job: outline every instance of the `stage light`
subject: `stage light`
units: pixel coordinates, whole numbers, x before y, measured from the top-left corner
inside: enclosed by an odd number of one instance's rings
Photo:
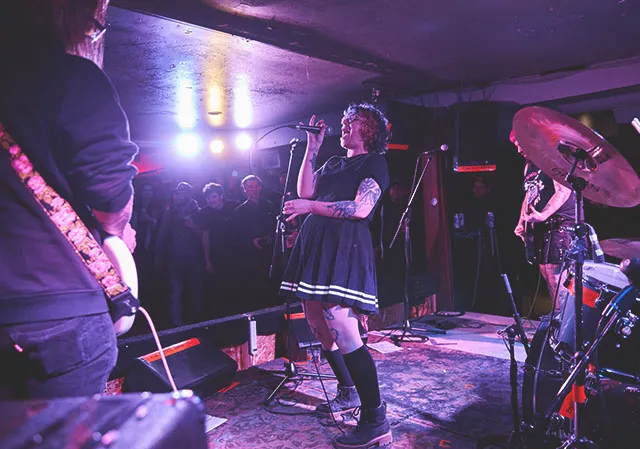
[[[244,151],[248,150],[251,146],[252,144],[252,140],[251,136],[247,133],[240,133],[236,138],[235,143],[238,148],[239,149]]]
[[[178,88],[177,111],[177,120],[178,124],[182,129],[189,130],[194,128],[196,123],[196,101],[194,89],[192,83],[186,78],[179,79]]]
[[[246,128],[251,125],[253,118],[253,110],[250,97],[249,84],[246,75],[241,75],[237,81],[233,91],[234,99],[234,118],[236,126],[240,128]]]
[[[221,111],[224,109],[224,100],[222,90],[219,85],[211,84],[208,89],[207,98],[207,121],[212,126],[222,126],[224,118]]]
[[[210,151],[215,154],[219,154],[223,152],[224,148],[224,144],[222,140],[218,139],[216,139],[210,142]]]
[[[194,133],[183,133],[178,136],[176,140],[176,148],[179,155],[190,158],[195,157],[201,151],[202,147],[202,140],[198,134]]]

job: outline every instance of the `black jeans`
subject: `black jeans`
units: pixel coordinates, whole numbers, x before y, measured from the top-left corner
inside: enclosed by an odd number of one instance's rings
[[[117,341],[109,313],[100,314],[57,320],[10,325],[0,325],[0,357],[3,367],[0,371],[0,400],[84,396],[102,393],[117,358]]]

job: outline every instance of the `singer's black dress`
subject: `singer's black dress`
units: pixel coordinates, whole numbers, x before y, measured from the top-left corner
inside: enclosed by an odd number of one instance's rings
[[[303,223],[291,254],[280,289],[280,295],[293,296],[303,300],[313,300],[349,306],[363,313],[378,313],[378,301],[374,252],[369,225],[381,198],[367,218],[358,220],[328,217],[310,214]],[[346,157],[333,156],[318,170],[317,201],[332,202],[354,200],[361,181],[367,178],[373,178],[384,192],[389,187],[389,177],[387,164],[383,155],[373,153]]]

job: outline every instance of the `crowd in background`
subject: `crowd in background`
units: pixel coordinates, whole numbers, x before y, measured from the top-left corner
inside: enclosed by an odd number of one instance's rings
[[[260,177],[253,175],[245,176],[239,184],[240,190],[214,181],[199,187],[183,181],[169,186],[152,178],[137,180],[132,225],[137,232],[137,246],[134,254],[140,283],[140,298],[159,328],[169,328],[280,305],[285,301],[277,295],[283,265],[296,237],[298,223],[287,223],[281,237],[275,231],[287,173],[281,173],[275,186],[266,186]],[[403,282],[404,238],[402,233],[393,249],[385,252],[382,248],[389,243],[406,202],[406,190],[396,181],[390,189],[371,227],[382,274],[385,266],[391,266],[394,272],[384,278],[392,285],[381,293],[381,303],[402,301]]]
[[[234,194],[228,195],[221,184],[210,182],[198,189],[187,182],[180,182],[168,193],[162,184],[151,181],[137,182],[133,215],[131,222],[137,233],[138,244],[134,253],[140,281],[140,297],[159,327],[172,327],[273,306],[281,303],[276,296],[278,281],[269,277],[279,204],[273,201],[283,193],[264,189],[260,177],[250,175],[241,180],[243,199]]]

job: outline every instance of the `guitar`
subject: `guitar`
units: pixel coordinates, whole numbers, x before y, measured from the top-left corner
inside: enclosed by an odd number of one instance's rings
[[[536,265],[538,261],[535,246],[535,239],[533,230],[534,228],[534,223],[524,221],[524,240],[525,256],[528,263],[532,265]],[[526,188],[525,201],[526,204],[525,211],[528,211],[531,206],[532,208],[535,202],[539,197],[539,186],[534,182],[528,184]]]
[[[96,255],[94,250],[102,248],[105,254],[110,260],[114,269],[120,276],[122,283],[118,283],[113,275],[108,274],[97,279],[105,291],[115,286],[118,290],[119,295],[118,307],[134,308],[138,306],[138,284],[137,273],[133,257],[123,240],[114,236],[107,236],[102,245],[97,242],[70,204],[53,189],[46,182],[36,170],[26,154],[0,123],[0,146],[8,151],[8,155],[11,165],[22,184],[33,195],[34,199],[73,247],[78,255],[85,263],[94,276],[98,273],[102,273],[104,262],[100,260],[100,253]],[[127,332],[133,324],[136,315],[130,316],[126,314],[114,322],[114,328],[117,335],[121,335]],[[126,296],[121,295],[132,295],[137,302],[135,306],[130,304],[131,297],[127,300]],[[122,291],[127,286],[130,291]]]
[[[111,261],[114,268],[120,276],[122,280],[130,289],[133,296],[138,297],[138,280],[137,271],[134,259],[129,249],[123,240],[116,236],[108,236],[103,240],[102,249]],[[131,316],[123,316],[113,323],[117,337],[129,331],[134,323],[135,315]]]

